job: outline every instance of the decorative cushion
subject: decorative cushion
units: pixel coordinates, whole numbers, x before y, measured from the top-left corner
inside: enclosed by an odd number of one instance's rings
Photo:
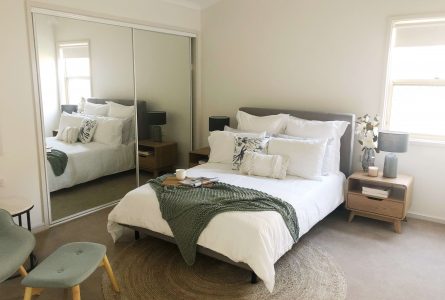
[[[246,137],[253,137],[264,138],[266,134],[265,132],[259,133],[236,133],[225,131],[212,131],[208,139],[210,148],[211,149],[208,162],[213,163],[223,163],[230,164],[232,163],[235,146],[235,137],[239,136]]]
[[[79,127],[71,127],[67,126],[69,127],[64,128],[60,135],[59,134],[56,136],[56,140],[57,139],[64,141],[65,143],[72,144],[77,142],[78,140],[80,129]]]
[[[79,140],[83,143],[90,143],[94,135],[98,122],[95,120],[87,118],[86,118],[82,120],[82,121],[79,134]]]
[[[76,114],[69,114],[65,112],[64,111],[61,115],[59,122],[58,130],[58,134],[56,135],[56,139],[60,140],[64,140],[62,136],[63,132],[66,127],[75,127],[79,128],[83,119],[83,116]]]
[[[268,139],[264,138],[247,137],[237,136],[235,139],[235,148],[232,161],[232,169],[239,170],[239,167],[243,160],[244,155],[246,151],[258,152],[261,153],[265,152],[267,145]]]
[[[240,173],[243,174],[260,176],[265,177],[269,177],[279,179],[285,179],[287,170],[289,163],[289,158],[279,155],[271,155],[258,153],[250,151],[246,151],[243,158],[242,162],[240,166]]]

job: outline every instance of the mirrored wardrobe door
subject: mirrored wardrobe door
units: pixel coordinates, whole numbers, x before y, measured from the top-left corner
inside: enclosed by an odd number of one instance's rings
[[[178,167],[183,168],[188,168],[188,154],[192,146],[192,135],[191,68],[191,38],[183,36],[134,29],[134,38],[135,71],[136,85],[136,96],[139,101],[145,101],[147,110],[144,120],[144,124],[140,126],[139,153],[140,184],[144,184],[147,178],[158,175],[162,172],[171,171]]]
[[[48,15],[33,12],[33,20],[40,95],[40,102],[44,127],[44,139],[46,147],[46,167],[47,181],[50,198],[49,202],[51,222],[57,222],[110,204],[122,198],[127,192],[136,187],[136,120],[136,113],[134,97],[132,32],[130,28]]]

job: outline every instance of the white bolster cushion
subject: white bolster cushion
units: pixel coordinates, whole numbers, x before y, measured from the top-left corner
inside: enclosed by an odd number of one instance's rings
[[[289,158],[279,155],[273,155],[263,154],[251,151],[246,151],[243,158],[242,162],[240,166],[240,173],[243,174],[274,178],[279,179],[285,179],[287,170],[289,163]]]

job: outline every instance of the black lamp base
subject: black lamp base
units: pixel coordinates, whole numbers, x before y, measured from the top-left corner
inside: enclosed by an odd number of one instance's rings
[[[152,141],[157,142],[162,142],[162,131],[161,126],[157,125],[153,125],[152,127],[151,136]]]

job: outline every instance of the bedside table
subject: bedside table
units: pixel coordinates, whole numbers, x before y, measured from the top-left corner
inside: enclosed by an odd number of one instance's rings
[[[210,152],[210,147],[203,147],[205,148],[200,148],[189,152],[189,168],[199,165],[199,161],[203,160],[208,161]]]
[[[349,221],[350,223],[356,215],[394,223],[394,232],[401,233],[401,221],[405,219],[407,211],[411,205],[411,201],[413,182],[413,177],[407,175],[399,174],[397,178],[387,178],[383,177],[381,171],[378,177],[371,177],[363,172],[356,172],[348,178],[348,182],[346,202],[346,208],[350,210]],[[378,188],[391,188],[390,193],[388,198],[380,199],[375,198],[362,194],[362,186],[370,186]]]
[[[149,140],[141,140],[137,143],[139,144],[138,150],[147,152],[150,154],[146,156],[139,155],[139,169],[147,171],[152,172],[155,177],[158,177],[160,171],[169,170],[173,169],[177,161],[177,142],[156,142]]]

